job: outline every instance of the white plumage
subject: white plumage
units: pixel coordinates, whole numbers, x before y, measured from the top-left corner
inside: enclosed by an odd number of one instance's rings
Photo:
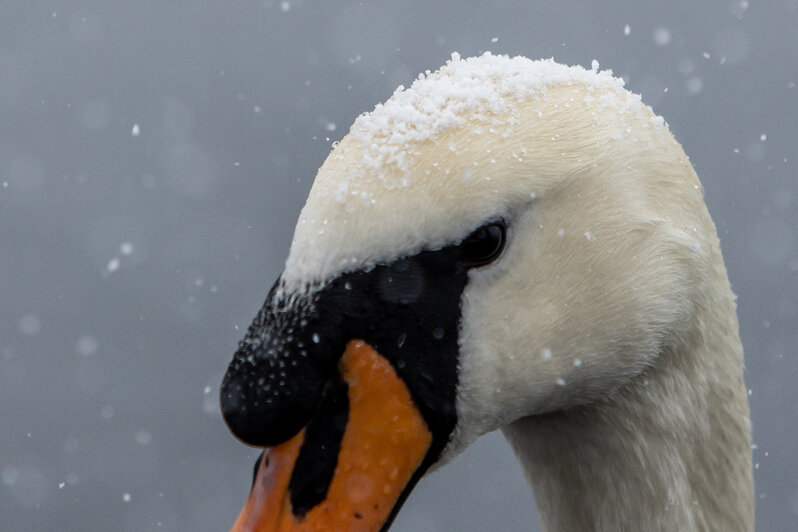
[[[508,241],[501,259],[487,267],[473,270],[463,297],[457,401],[458,425],[441,461],[448,461],[480,435],[501,427],[516,451],[534,489],[543,524],[550,531],[615,530],[752,530],[753,520],[749,419],[734,303],[714,227],[703,200],[700,183],[687,158],[663,121],[608,73],[542,61],[486,55],[463,61],[457,56],[439,71],[422,76],[408,89],[399,89],[388,102],[358,119],[321,168],[299,220],[283,278],[287,290],[306,290],[339,274],[456,242],[486,221],[502,217],[508,222]]]

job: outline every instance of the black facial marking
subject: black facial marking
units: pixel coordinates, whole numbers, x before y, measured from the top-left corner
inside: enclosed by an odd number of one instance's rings
[[[264,456],[263,452],[258,455],[258,457],[255,462],[253,469],[252,482],[252,486],[254,486],[260,466]]]
[[[246,337],[240,343],[223,380],[221,394],[221,408],[226,422],[233,433],[244,442],[258,446],[273,446],[288,440],[306,425],[318,408],[324,387],[333,374],[345,342],[341,336],[322,333],[318,314],[312,310],[313,302],[306,298],[289,301],[278,293],[279,281],[272,288],[266,303],[250,326]],[[334,314],[325,318],[331,321],[340,321]]]
[[[349,404],[348,395],[348,385],[338,377],[327,386],[319,410],[306,429],[304,439],[289,484],[289,489],[293,513],[298,516],[303,516],[312,508],[325,499],[331,481],[337,464],[337,458],[348,419]]]
[[[337,374],[336,366],[349,340],[362,339],[389,361],[409,390],[432,435],[432,446],[392,511],[385,531],[409,492],[446,446],[457,421],[455,405],[457,384],[458,342],[461,314],[460,303],[470,269],[490,263],[500,255],[505,241],[505,225],[498,221],[480,227],[459,244],[378,265],[369,270],[346,273],[301,297],[281,294],[279,279],[237,350],[222,383],[221,402],[224,418],[234,435],[252,445],[269,446],[285,442],[307,425],[305,438],[289,486],[293,512],[301,516],[325,498],[335,467],[346,420],[340,413],[348,411],[347,387]]]

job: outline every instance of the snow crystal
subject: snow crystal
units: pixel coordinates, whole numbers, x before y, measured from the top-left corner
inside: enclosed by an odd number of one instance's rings
[[[76,349],[79,354],[86,357],[93,356],[97,352],[98,346],[98,340],[93,336],[89,335],[85,335],[78,339],[76,346]]]
[[[655,43],[660,46],[666,46],[670,44],[672,39],[671,33],[668,29],[663,27],[656,28],[653,33],[653,38]]]
[[[22,333],[27,336],[33,336],[37,335],[40,331],[42,326],[41,322],[37,316],[30,314],[26,314],[20,319],[19,324],[19,328]]]
[[[127,256],[131,254],[133,252],[134,248],[133,244],[129,242],[123,242],[120,246],[120,253],[123,255]]]
[[[541,350],[541,355],[544,360],[550,360],[552,356],[552,352],[549,348],[545,348]]]
[[[493,37],[491,40],[492,43],[495,43],[499,41],[498,37]]]
[[[732,4],[731,9],[732,14],[739,20],[743,19],[745,13],[749,6],[748,0],[738,0]]]
[[[7,486],[13,486],[16,484],[19,477],[19,471],[16,467],[11,465],[3,466],[2,472],[0,472],[0,478],[2,478],[2,482]]]
[[[624,35],[626,36],[630,35],[631,31],[630,25],[628,24],[627,23],[624,27]]]
[[[121,263],[119,258],[117,257],[112,257],[109,261],[106,267],[107,272],[112,273],[118,270],[120,266]]]
[[[699,77],[696,76],[689,79],[686,84],[686,87],[689,93],[693,94],[697,94],[702,90],[703,86],[703,80]]]
[[[765,142],[767,139],[767,135],[765,134],[761,134],[760,137],[760,141]]]
[[[573,362],[574,367],[579,367],[583,364],[582,363],[581,359],[576,358]]]
[[[280,5],[281,9],[283,12],[287,12],[290,11],[291,7],[292,7],[290,2],[288,1],[282,1]]]
[[[695,62],[690,58],[684,58],[678,61],[676,66],[678,71],[683,75],[686,76],[692,73],[695,69]]]
[[[131,502],[132,498],[131,494],[126,492],[124,494],[123,492],[122,498],[125,503],[127,503]]]
[[[565,386],[565,380],[561,378],[557,378],[556,380],[556,384],[559,386]]]
[[[131,130],[131,135],[134,137],[138,137],[140,133],[140,126],[136,123],[134,123]]]
[[[519,56],[494,55],[487,52],[479,57],[462,59],[458,53],[453,53],[450,61],[438,71],[421,74],[408,89],[400,85],[389,100],[379,105],[371,112],[360,115],[353,124],[350,134],[365,146],[363,162],[368,168],[379,169],[385,165],[392,165],[402,170],[406,169],[407,145],[433,139],[442,132],[461,125],[471,118],[486,119],[507,110],[510,98],[519,101],[544,91],[547,86],[582,84],[592,87],[623,88],[623,80],[613,77],[610,70],[598,71],[598,62],[593,60],[590,71],[580,66],[570,67],[556,63],[553,59],[535,61]]]
[[[146,447],[150,444],[152,440],[152,436],[150,432],[144,429],[139,429],[141,430],[137,431],[134,437],[137,444],[142,447]]]

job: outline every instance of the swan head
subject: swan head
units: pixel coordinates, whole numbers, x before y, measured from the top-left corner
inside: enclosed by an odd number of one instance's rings
[[[358,118],[321,167],[299,218],[286,265],[230,365],[222,387],[222,410],[233,433],[250,445],[272,447],[256,468],[257,480],[237,527],[241,530],[277,530],[281,522],[309,523],[318,515],[340,515],[342,529],[366,522],[373,531],[386,528],[419,476],[456,456],[479,436],[521,418],[602,400],[653,364],[663,349],[678,341],[692,319],[694,300],[717,245],[696,174],[663,121],[607,71],[490,54],[464,60],[456,55],[439,71],[423,74],[407,89],[400,87],[386,103]]]

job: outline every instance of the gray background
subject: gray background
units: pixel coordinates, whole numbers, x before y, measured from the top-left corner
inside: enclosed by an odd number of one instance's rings
[[[0,511],[1,530],[151,530],[216,531],[228,528],[246,498],[255,452],[236,442],[224,427],[217,408],[218,384],[235,346],[283,265],[296,217],[318,166],[355,117],[425,70],[437,68],[455,50],[466,56],[486,50],[588,65],[594,58],[626,79],[669,122],[703,180],[739,303],[756,442],[757,520],[761,531],[797,530],[798,513],[797,406],[798,229],[796,167],[798,88],[798,5],[797,1],[707,2],[432,2],[212,1],[180,0],[7,2],[0,4]],[[482,438],[462,458],[420,483],[394,526],[397,531],[527,530],[537,519],[530,493],[508,446],[497,433]]]

